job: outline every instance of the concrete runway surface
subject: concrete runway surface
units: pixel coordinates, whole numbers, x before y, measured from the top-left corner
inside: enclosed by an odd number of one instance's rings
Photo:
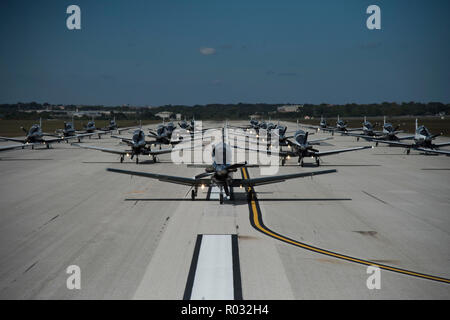
[[[208,190],[199,190],[197,201],[191,201],[189,187],[107,172],[107,167],[192,177],[204,169],[172,164],[170,154],[159,157],[160,162],[154,163],[141,157],[138,165],[128,159],[121,164],[118,156],[93,150],[86,150],[62,143],[46,149],[4,151],[0,155],[0,299],[183,299],[190,278],[194,290],[209,286],[191,271],[195,256],[200,270],[211,279],[211,273],[220,269],[220,283],[229,296],[233,292],[228,286],[238,290],[244,299],[450,299],[450,284],[386,270],[381,270],[381,289],[369,290],[366,285],[367,266],[290,244],[268,235],[256,228],[252,210],[242,189],[234,188],[235,200],[220,205],[213,190],[207,202]],[[414,150],[407,156],[401,148],[380,146],[376,148],[324,157],[320,168],[315,167],[314,160],[305,159],[306,167],[298,167],[296,158],[289,160],[285,167],[280,167],[279,174],[337,169],[337,173],[256,187],[257,203],[264,227],[286,238],[324,250],[401,269],[446,279],[450,279],[450,157],[424,155]],[[335,134],[333,139],[316,148],[323,150],[369,145],[374,143]],[[66,268],[75,264],[81,268],[81,290],[68,290]],[[83,139],[85,144],[124,149],[124,145],[106,135],[100,139]],[[237,235],[236,248],[229,237],[207,236],[196,246],[198,235]],[[249,168],[247,173],[252,177],[260,176],[260,168]],[[326,133],[317,133],[309,139],[331,136]],[[223,123],[205,122],[204,127],[219,126]],[[296,129],[295,123],[287,123],[289,132]],[[232,122],[244,126],[247,122]],[[242,177],[239,170],[234,176]]]

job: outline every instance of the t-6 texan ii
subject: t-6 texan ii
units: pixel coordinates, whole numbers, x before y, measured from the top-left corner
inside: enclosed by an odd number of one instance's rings
[[[284,166],[286,161],[287,160],[294,157],[298,157],[298,164],[304,167],[304,158],[313,158],[318,166],[320,166],[320,157],[341,153],[372,148],[372,146],[365,146],[341,149],[322,151],[317,150],[314,146],[318,144],[322,141],[332,139],[331,137],[312,140],[308,140],[309,133],[299,129],[294,135],[292,140],[288,139],[286,140],[289,150],[281,151],[274,151],[270,150],[245,148],[250,151],[266,153],[269,155],[274,155],[279,156],[282,165]],[[238,149],[243,149],[238,146],[234,147]]]
[[[0,137],[0,140],[19,142],[20,144],[6,146],[0,147],[0,151],[10,150],[12,149],[23,148],[30,145],[33,149],[36,144],[44,144],[48,149],[52,143],[64,141],[68,138],[62,137],[46,139],[45,140],[44,136],[54,136],[48,133],[43,133],[41,125],[41,119],[39,124],[33,124],[29,130],[22,127],[21,128],[26,134],[25,138],[18,138]]]
[[[205,172],[197,175],[193,178],[152,173],[125,170],[109,168],[107,170],[111,172],[144,177],[159,180],[165,182],[189,186],[192,188],[191,193],[192,200],[195,200],[199,187],[202,188],[212,186],[216,186],[220,189],[219,198],[222,205],[224,201],[224,194],[230,197],[230,187],[251,187],[268,184],[283,182],[290,179],[309,177],[336,172],[336,170],[328,170],[298,173],[292,174],[271,176],[247,179],[239,179],[233,178],[233,173],[240,168],[252,166],[247,164],[247,162],[232,164],[227,160],[231,158],[231,149],[229,145],[223,142],[220,142],[213,147],[212,153],[213,163],[205,168]]]
[[[441,154],[450,155],[450,150],[441,150],[438,148],[445,146],[450,146],[450,142],[442,143],[433,143],[433,140],[437,137],[441,135],[441,133],[432,135],[428,129],[424,126],[418,126],[418,121],[416,118],[416,130],[414,138],[414,143],[410,144],[394,141],[387,141],[374,139],[375,142],[388,144],[394,146],[406,148],[408,155],[412,149],[430,154]]]
[[[119,150],[115,149],[96,146],[82,145],[73,143],[72,145],[82,148],[87,149],[91,149],[100,151],[108,153],[116,154],[120,156],[120,162],[122,163],[125,157],[136,158],[136,164],[139,164],[139,155],[144,155],[149,156],[153,158],[153,162],[157,162],[157,156],[163,154],[167,154],[179,150],[192,149],[192,147],[189,140],[185,140],[186,145],[184,147],[168,148],[155,150],[151,150],[151,145],[153,142],[145,141],[145,132],[141,129],[137,129],[131,138],[121,137],[121,140],[127,144],[131,148],[127,150]]]

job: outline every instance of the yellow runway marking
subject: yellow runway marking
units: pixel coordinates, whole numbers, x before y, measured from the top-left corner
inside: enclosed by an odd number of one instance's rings
[[[264,225],[257,201],[255,194],[254,194],[250,201],[251,215],[252,223],[256,229],[265,234],[281,241],[318,253],[344,260],[369,266],[375,266],[381,269],[430,280],[446,283],[450,283],[450,279],[429,275],[407,270],[381,264],[348,256],[322,249],[296,241],[283,236],[272,231]],[[248,179],[248,175],[247,168],[242,168],[241,172],[245,180]],[[253,187],[248,187],[248,192],[254,192]]]

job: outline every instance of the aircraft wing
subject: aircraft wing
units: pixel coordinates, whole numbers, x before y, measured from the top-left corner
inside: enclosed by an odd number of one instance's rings
[[[274,155],[280,157],[294,156],[297,155],[293,152],[287,151],[281,151],[277,152],[269,150],[263,149],[257,150],[259,149],[245,148],[237,146],[234,145],[233,148],[238,149],[254,152],[258,152],[265,153],[269,155]]]
[[[176,176],[165,175],[152,173],[140,172],[125,170],[115,169],[111,168],[107,168],[107,171],[118,173],[131,175],[144,177],[154,179],[165,182],[184,185],[191,186],[198,186],[203,185],[208,186],[212,184],[211,179],[199,179],[191,178]]]
[[[360,128],[346,128],[346,131],[350,132],[353,131],[361,131],[364,129]]]
[[[401,137],[397,138],[400,140],[406,140],[413,139],[416,137],[413,135],[408,136]]]
[[[380,143],[383,143],[391,145],[401,147],[410,148],[413,146],[410,144],[403,143],[401,142],[391,141],[387,141],[383,140],[373,139],[372,141]]]
[[[111,138],[114,138],[128,141],[132,141],[132,138],[128,137],[121,136],[111,135]]]
[[[332,137],[328,137],[326,138],[322,138],[313,140],[309,140],[308,143],[312,145],[317,144],[322,141],[330,140],[334,138]]]
[[[11,141],[17,142],[24,143],[25,140],[23,139],[14,138],[4,137],[0,137],[0,140]]]
[[[48,139],[42,140],[46,143],[52,143],[64,141],[70,138],[68,137],[60,137],[58,138]]]
[[[330,155],[346,152],[361,150],[365,149],[374,148],[371,146],[365,146],[361,147],[357,147],[345,149],[331,150],[327,151],[317,152],[316,155],[320,157]]]
[[[317,171],[309,172],[305,172],[292,174],[272,176],[263,177],[259,178],[241,179],[234,179],[233,186],[237,187],[239,186],[252,187],[256,186],[276,183],[283,182],[290,179],[309,177],[316,176],[314,175],[319,175],[338,172],[337,170],[334,169],[330,170]]]
[[[450,151],[446,150],[441,150],[425,148],[414,148],[415,150],[422,151],[427,153],[431,153],[440,154],[450,155]]]
[[[13,149],[23,148],[25,147],[35,145],[33,144],[15,144],[17,145],[12,145],[2,146],[0,147],[0,151],[12,150]]]
[[[447,143],[439,143],[433,144],[438,147],[449,146],[450,144],[450,142],[445,142]]]
[[[138,128],[140,126],[135,126],[133,127],[127,127],[115,129],[119,132],[120,135],[121,131],[124,131]]]
[[[311,125],[299,123],[299,126],[311,129],[315,129],[315,130],[320,128],[320,126],[315,125]]]
[[[84,149],[88,149],[97,150],[104,152],[116,154],[123,155],[125,155],[130,152],[128,152],[126,151],[113,149],[100,147],[84,145],[77,144],[75,143],[70,144]]]
[[[347,133],[342,133],[347,136],[352,136],[357,137],[371,139],[369,138],[373,138],[376,136],[370,136],[363,134],[353,133],[349,133],[345,132]]]
[[[179,146],[172,148],[158,149],[149,151],[148,154],[152,155],[156,155],[165,154],[182,150],[191,149],[193,149],[197,147],[201,147],[201,145],[199,145],[192,147],[193,146],[189,146],[179,147]]]

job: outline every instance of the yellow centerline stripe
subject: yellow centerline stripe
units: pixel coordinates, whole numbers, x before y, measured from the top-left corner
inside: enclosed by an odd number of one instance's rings
[[[252,214],[253,222],[257,229],[266,234],[270,236],[291,244],[297,246],[319,253],[334,257],[340,259],[370,266],[375,266],[381,269],[392,271],[404,274],[432,280],[446,283],[450,283],[450,279],[443,278],[410,271],[389,266],[383,265],[368,261],[350,257],[329,251],[318,248],[305,244],[299,242],[279,235],[272,232],[259,222],[258,211],[255,200],[253,197],[251,201]],[[247,168],[243,167],[241,170],[245,180],[249,179],[248,178]],[[248,192],[252,192],[252,187],[248,187]]]

